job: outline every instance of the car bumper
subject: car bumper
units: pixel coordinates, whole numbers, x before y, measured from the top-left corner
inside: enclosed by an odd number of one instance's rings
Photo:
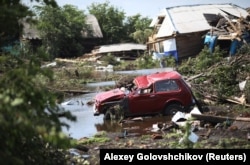
[[[101,114],[97,111],[95,103],[93,107],[93,112],[94,116],[99,116]]]
[[[94,113],[94,116],[99,116],[101,114],[97,113]]]

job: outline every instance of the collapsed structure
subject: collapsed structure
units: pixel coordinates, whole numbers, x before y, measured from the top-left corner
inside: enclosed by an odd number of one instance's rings
[[[220,44],[224,48],[228,48],[229,54],[234,54],[238,45],[249,40],[249,21],[248,19],[249,15],[246,10],[233,4],[208,4],[204,5],[193,5],[172,7],[163,9],[151,23],[150,27],[154,27],[154,31],[147,44],[148,50],[155,51],[165,56],[173,56],[178,61],[192,56],[196,56],[204,47],[206,43],[212,51],[216,44]]]

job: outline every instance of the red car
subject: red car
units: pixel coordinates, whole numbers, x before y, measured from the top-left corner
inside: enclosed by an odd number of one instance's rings
[[[193,96],[192,92],[190,88],[180,74],[176,71],[170,71],[168,72],[163,72],[146,75],[139,76],[133,79],[132,86],[113,89],[109,91],[102,92],[96,95],[94,99],[94,116],[98,115],[103,114],[105,119],[118,118],[123,117],[140,116],[157,114],[170,115],[174,115],[177,111],[186,112],[190,111],[195,104],[195,100]]]

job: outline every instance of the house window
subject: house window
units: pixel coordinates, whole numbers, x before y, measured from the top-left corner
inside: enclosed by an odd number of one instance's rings
[[[157,42],[155,45],[156,49],[155,50],[160,53],[164,53],[164,47],[163,42]]]
[[[164,53],[164,47],[163,42],[159,42],[159,51],[160,53]]]

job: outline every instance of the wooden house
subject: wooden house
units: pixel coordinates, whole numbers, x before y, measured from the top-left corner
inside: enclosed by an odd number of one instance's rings
[[[201,5],[193,5],[179,6],[167,8],[162,9],[161,11],[152,22],[150,26],[154,28],[154,33],[149,39],[147,45],[149,51],[155,51],[161,54],[166,56],[171,55],[175,57],[176,61],[181,61],[181,60],[189,57],[196,56],[204,47],[204,42],[205,36],[211,29],[214,25],[215,21],[218,20],[217,16],[219,15],[227,18],[231,16],[235,18],[239,18],[241,17],[245,18],[248,16],[248,12],[244,9],[240,7],[233,4],[203,4]]]

